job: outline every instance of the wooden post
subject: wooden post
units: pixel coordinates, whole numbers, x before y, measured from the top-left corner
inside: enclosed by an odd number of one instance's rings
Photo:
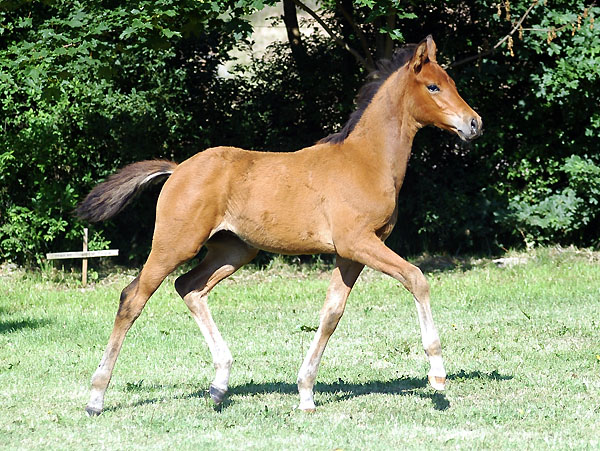
[[[45,255],[48,260],[63,259],[82,258],[82,284],[85,288],[87,284],[88,258],[118,256],[119,252],[118,249],[113,249],[93,251],[88,251],[88,229],[84,227],[83,234],[83,251],[62,252],[56,253],[49,253]]]
[[[88,262],[87,258],[83,258],[82,261],[82,285],[84,288],[87,284],[87,276]],[[84,228],[83,231],[83,251],[84,253],[88,251],[88,228]]]

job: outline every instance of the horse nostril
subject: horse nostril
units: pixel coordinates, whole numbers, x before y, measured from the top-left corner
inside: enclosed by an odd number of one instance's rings
[[[477,133],[478,129],[478,125],[477,122],[475,118],[472,118],[471,123],[471,129],[472,133]]]

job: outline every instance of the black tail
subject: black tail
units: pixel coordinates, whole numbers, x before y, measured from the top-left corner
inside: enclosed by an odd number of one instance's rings
[[[172,174],[177,165],[173,162],[164,160],[148,160],[130,164],[111,176],[105,181],[96,186],[77,207],[74,212],[78,218],[92,222],[97,222],[105,220],[119,213],[130,202],[134,199],[136,195],[153,182],[163,181]]]

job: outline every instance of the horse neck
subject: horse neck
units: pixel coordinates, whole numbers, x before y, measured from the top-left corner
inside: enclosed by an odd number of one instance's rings
[[[405,69],[400,69],[387,80],[378,91],[353,131],[347,139],[348,143],[353,143],[353,149],[365,155],[366,158],[379,166],[382,176],[393,177],[397,193],[402,185],[410,155],[413,139],[419,127],[407,110],[408,98],[405,80],[408,73]]]

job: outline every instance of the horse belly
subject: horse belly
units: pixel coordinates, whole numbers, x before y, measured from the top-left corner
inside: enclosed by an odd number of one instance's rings
[[[225,220],[226,228],[254,247],[271,252],[290,255],[324,253],[331,253],[335,252],[330,231],[326,220],[317,210],[305,211],[301,208],[291,209],[289,205],[282,208],[246,208],[235,216],[227,215]]]

